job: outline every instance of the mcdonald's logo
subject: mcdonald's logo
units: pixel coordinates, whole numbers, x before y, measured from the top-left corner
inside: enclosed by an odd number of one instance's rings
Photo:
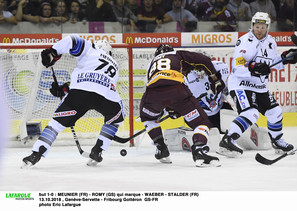
[[[2,41],[2,43],[11,43],[11,42],[10,38],[6,37],[4,37]]]
[[[127,36],[126,38],[126,42],[124,43],[129,44],[133,44],[134,43],[133,38],[134,37],[131,37]]]

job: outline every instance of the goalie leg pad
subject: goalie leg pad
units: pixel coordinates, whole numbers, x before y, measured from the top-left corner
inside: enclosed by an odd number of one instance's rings
[[[257,124],[254,124],[247,130],[243,133],[237,141],[237,143],[242,149],[249,150],[268,150],[272,148],[271,146],[271,142],[268,134],[268,130],[266,128],[260,127],[259,128]]]

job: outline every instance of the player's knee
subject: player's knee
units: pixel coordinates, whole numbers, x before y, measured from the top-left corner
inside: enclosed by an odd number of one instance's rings
[[[250,108],[250,109],[244,111],[240,113],[240,117],[241,116],[245,118],[250,121],[251,125],[256,123],[259,118],[259,112],[258,110],[254,108]]]
[[[50,126],[52,128],[58,133],[62,132],[66,127],[64,126],[60,123],[54,119],[51,119],[49,123],[48,122],[48,126]]]
[[[280,106],[278,106],[273,108],[269,110],[268,109],[265,113],[265,117],[266,116],[269,123],[276,123],[282,121],[283,117],[283,115],[281,114],[283,114],[282,110]]]

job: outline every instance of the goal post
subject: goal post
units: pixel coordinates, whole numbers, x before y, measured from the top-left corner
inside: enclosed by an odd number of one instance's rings
[[[50,68],[45,68],[41,63],[41,51],[46,48],[50,48],[52,45],[36,44],[21,45],[15,44],[4,44],[0,43],[0,70],[5,102],[9,110],[10,122],[9,138],[21,140],[24,143],[38,135],[47,124],[60,102],[60,99],[51,95],[49,89],[53,81],[52,73]],[[124,122],[121,125],[117,134],[123,136],[131,136],[134,132],[133,95],[133,66],[132,47],[128,44],[111,44],[114,51],[113,57],[117,62],[119,66],[119,78],[117,84],[117,90],[122,99],[126,115]],[[104,123],[103,116],[94,110],[87,112],[84,116],[77,121],[74,127],[79,138],[84,139],[96,138],[99,134],[101,127]],[[55,74],[60,85],[70,80],[71,73],[76,65],[76,59],[68,54],[64,54],[61,58],[54,66]],[[72,133],[69,127],[58,135],[57,140],[72,138]],[[132,141],[130,145],[134,145]]]

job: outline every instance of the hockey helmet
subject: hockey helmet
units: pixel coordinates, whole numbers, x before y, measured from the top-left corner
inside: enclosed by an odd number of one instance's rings
[[[158,54],[162,54],[168,52],[174,51],[173,47],[171,45],[167,44],[163,44],[159,45],[155,52],[155,56],[160,55]]]
[[[96,47],[96,48],[104,50],[107,54],[112,55],[112,48],[110,44],[105,40],[97,40],[95,41],[94,42],[94,43]]]
[[[268,13],[262,12],[257,12],[252,18],[251,25],[251,29],[255,23],[262,23],[267,25],[267,32],[269,31],[271,20]]]

